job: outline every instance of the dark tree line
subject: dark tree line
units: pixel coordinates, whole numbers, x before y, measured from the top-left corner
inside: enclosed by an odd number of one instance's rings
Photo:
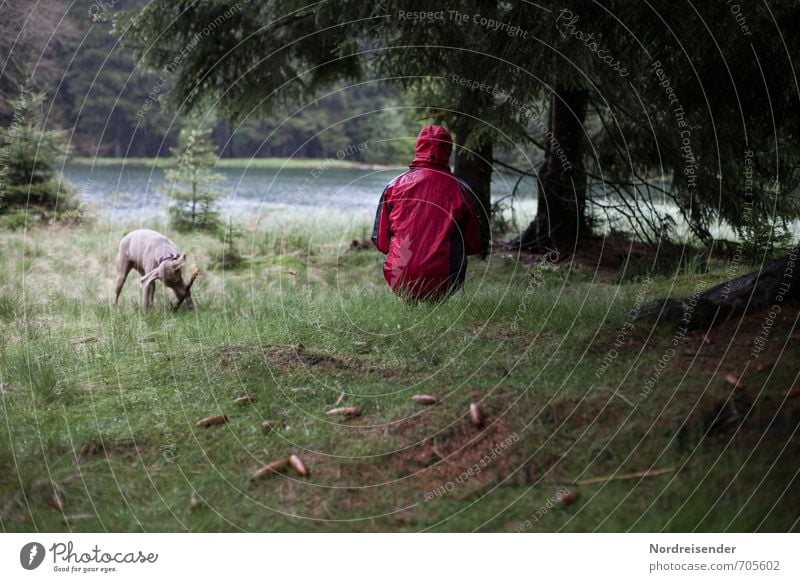
[[[60,0],[5,3],[0,20],[0,125],[7,127],[13,119],[13,101],[24,87],[26,91],[45,94],[42,111],[48,127],[67,130],[72,154],[85,156],[148,157],[169,155],[185,122],[186,107],[182,106],[183,96],[172,85],[182,77],[138,60],[134,50],[111,32],[111,10],[139,10],[147,4],[144,0],[119,1],[109,8],[88,0],[71,3]],[[231,124],[224,115],[211,111],[204,123],[213,128],[213,139],[222,157],[332,157],[344,146],[376,138],[386,130],[399,134],[413,131],[414,121],[406,114],[399,91],[383,84],[362,85],[344,90],[332,83],[317,95],[319,101],[302,108],[291,102],[276,108],[272,115],[252,115]],[[403,161],[408,157],[407,144],[375,142],[372,148],[354,152],[352,160],[377,163]],[[383,111],[369,118],[361,113],[381,107]]]

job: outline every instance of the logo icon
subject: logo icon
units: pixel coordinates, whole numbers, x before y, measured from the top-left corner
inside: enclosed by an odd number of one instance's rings
[[[35,542],[30,542],[23,546],[20,552],[20,562],[23,568],[27,570],[33,570],[40,566],[45,557],[45,549],[42,544]]]

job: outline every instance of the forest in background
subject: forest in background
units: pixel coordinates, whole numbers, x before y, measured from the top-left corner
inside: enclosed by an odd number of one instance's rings
[[[28,78],[26,90],[46,93],[42,111],[48,128],[67,130],[72,155],[95,157],[168,157],[187,118],[184,110],[170,99],[171,81],[169,74],[138,61],[131,47],[123,45],[112,33],[109,10],[133,10],[147,4],[141,0],[119,0],[110,5],[96,1],[80,0],[71,4],[60,0],[44,0],[42,10],[30,11],[24,2],[3,6],[4,18],[0,26],[0,62],[6,63],[0,79],[0,126],[7,126],[13,118],[13,101]],[[202,125],[212,128],[212,139],[222,158],[269,157],[328,158],[349,144],[370,142],[370,147],[354,151],[349,159],[366,163],[408,163],[411,153],[407,141],[387,139],[391,136],[414,135],[420,125],[395,86],[373,83],[350,85],[340,82],[331,84],[317,100],[299,105],[279,104],[269,116],[259,111],[235,124],[209,110],[202,119]]]

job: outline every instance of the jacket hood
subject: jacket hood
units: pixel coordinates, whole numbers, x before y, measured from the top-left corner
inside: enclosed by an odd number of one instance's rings
[[[435,168],[449,171],[449,161],[453,147],[451,135],[445,127],[434,125],[430,125],[423,128],[420,132],[417,139],[414,160],[411,162],[410,167],[420,167]]]

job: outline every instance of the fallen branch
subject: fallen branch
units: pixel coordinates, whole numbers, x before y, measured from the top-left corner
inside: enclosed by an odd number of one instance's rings
[[[612,390],[608,388],[603,388],[604,391],[611,393],[612,396],[617,396],[631,407],[635,408],[637,405],[624,395],[620,392],[616,390]]]
[[[95,520],[98,519],[96,515],[92,514],[73,514],[69,515],[64,515],[64,522],[69,525],[73,524],[79,521]]]
[[[717,285],[701,293],[682,299],[669,298],[656,300],[638,307],[632,314],[635,319],[659,323],[671,323],[691,330],[698,329],[708,329],[712,326],[725,322],[731,317],[749,313],[766,308],[800,295],[800,270],[794,268],[800,248],[799,242],[788,254],[764,266],[760,269]]]
[[[607,476],[596,477],[572,482],[572,485],[581,486],[599,483],[603,483],[611,481],[624,480],[653,477],[668,473],[674,472],[676,468],[663,468],[659,469],[650,469],[638,472]]]

